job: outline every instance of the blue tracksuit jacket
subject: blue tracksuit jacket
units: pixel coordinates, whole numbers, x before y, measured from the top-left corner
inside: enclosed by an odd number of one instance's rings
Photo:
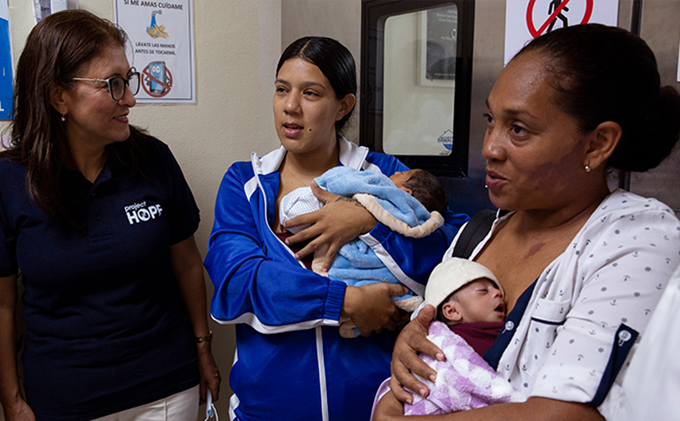
[[[230,375],[230,386],[235,393],[230,400],[230,419],[249,420],[368,420],[376,388],[388,376],[392,348],[396,333],[375,334],[368,338],[344,339],[339,336],[338,327],[346,283],[317,275],[298,262],[289,248],[278,239],[270,227],[274,220],[276,198],[279,186],[279,168],[286,151],[280,148],[259,159],[254,153],[251,162],[235,162],[224,176],[216,201],[215,219],[205,263],[215,288],[211,309],[212,317],[222,324],[236,324],[237,351]],[[425,284],[431,270],[437,264],[460,226],[468,217],[447,212],[445,225],[433,234],[422,239],[404,238],[380,224],[362,238],[367,239],[378,256],[397,273],[404,284]],[[340,164],[362,170],[380,171],[387,175],[408,169],[394,157],[373,152],[340,139]]]

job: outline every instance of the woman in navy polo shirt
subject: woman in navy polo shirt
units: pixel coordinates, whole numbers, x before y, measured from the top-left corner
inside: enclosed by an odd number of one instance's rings
[[[182,172],[166,145],[128,125],[128,113],[140,84],[140,75],[129,65],[125,54],[126,34],[112,24],[85,11],[72,10],[49,15],[32,30],[18,64],[15,89],[15,106],[11,148],[0,155],[0,373],[0,399],[7,420],[77,421],[101,418],[114,421],[122,411],[127,420],[167,411],[171,419],[183,421],[196,418],[199,396],[204,399],[208,387],[216,399],[221,379],[210,351],[210,334],[207,323],[202,263],[193,235],[199,224],[199,212]],[[15,332],[16,280],[20,271],[25,289],[23,319],[27,327],[23,357],[26,400],[21,396],[15,361]]]

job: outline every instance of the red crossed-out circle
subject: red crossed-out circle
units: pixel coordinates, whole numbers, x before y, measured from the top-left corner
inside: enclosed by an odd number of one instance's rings
[[[537,31],[533,22],[533,11],[536,1],[537,0],[530,0],[528,4],[526,18],[528,29],[533,38],[536,38],[542,34],[553,20],[555,20],[562,10],[570,0],[564,0],[540,27]],[[593,5],[593,0],[586,0],[586,8],[584,16],[580,24],[588,23],[592,15]]]
[[[143,69],[142,74],[145,76],[147,76],[152,79],[156,82],[162,85],[166,88],[165,92],[161,94],[157,94],[151,93],[149,89],[146,85],[142,79],[141,83],[142,87],[146,93],[148,95],[152,97],[158,98],[166,96],[170,91],[172,87],[173,83],[173,78],[172,74],[166,66],[166,70],[168,78],[168,82],[167,84],[151,75],[149,69],[149,64]]]

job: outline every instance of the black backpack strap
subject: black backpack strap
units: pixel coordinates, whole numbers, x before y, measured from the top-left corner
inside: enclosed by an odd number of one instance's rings
[[[486,209],[479,212],[472,217],[464,228],[453,250],[453,257],[469,258],[476,246],[481,242],[491,229],[492,225],[496,218],[497,211],[488,209]]]

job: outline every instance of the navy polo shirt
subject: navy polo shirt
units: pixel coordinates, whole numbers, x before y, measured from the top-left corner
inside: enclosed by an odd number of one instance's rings
[[[76,219],[83,223],[81,229],[64,226],[40,210],[27,192],[25,167],[0,158],[0,276],[9,276],[21,270],[25,287],[23,319],[27,326],[23,359],[27,400],[39,420],[88,420],[160,399],[196,385],[199,380],[194,339],[171,267],[169,247],[191,236],[199,225],[199,212],[192,194],[177,163],[166,144],[150,137],[145,143],[148,155],[138,176],[130,176],[113,153],[93,184],[78,171],[63,170],[64,195],[76,206]]]

